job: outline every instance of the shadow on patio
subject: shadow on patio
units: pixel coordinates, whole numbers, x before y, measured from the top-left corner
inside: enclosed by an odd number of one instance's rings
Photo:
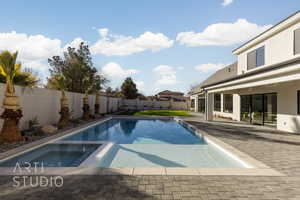
[[[228,121],[226,122],[222,121],[221,123],[216,122],[214,123],[210,122],[188,121],[187,122],[195,126],[199,129],[204,131],[213,136],[221,137],[224,138],[244,141],[253,140],[260,140],[266,142],[276,143],[280,143],[292,145],[300,145],[300,138],[299,136],[299,141],[295,141],[279,139],[281,135],[290,136],[298,136],[295,134],[293,134],[270,129],[269,128],[259,127],[254,126],[252,127],[248,125],[242,126],[244,125]],[[276,136],[278,136],[276,138],[272,137],[273,138],[267,137],[271,135]]]

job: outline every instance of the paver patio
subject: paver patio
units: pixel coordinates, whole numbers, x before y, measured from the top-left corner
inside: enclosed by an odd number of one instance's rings
[[[279,132],[275,130],[260,127],[236,125],[229,123],[210,123],[197,120],[198,118],[187,119],[190,123],[210,134],[244,152],[271,167],[285,174],[285,177],[228,176],[68,176],[64,177],[64,185],[60,188],[42,187],[30,188],[13,188],[12,176],[4,176],[0,177],[0,199],[6,200],[17,199],[46,199],[76,199],[80,200],[89,199],[151,199],[196,199],[223,200],[227,199],[252,200],[273,200],[277,199],[290,200],[300,200],[300,135],[291,134]]]

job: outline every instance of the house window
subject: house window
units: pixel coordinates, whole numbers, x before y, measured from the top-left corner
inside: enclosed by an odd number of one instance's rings
[[[247,68],[248,70],[253,69],[257,67],[262,66],[265,64],[265,47],[263,47],[265,46],[261,47],[253,51],[248,53],[247,56]]]
[[[297,111],[299,112],[297,112],[300,116],[300,91],[297,91]]]
[[[233,111],[233,95],[231,94],[224,94],[223,107],[224,112],[228,113],[232,113]]]
[[[191,108],[195,108],[195,99],[192,99],[191,102]]]
[[[295,54],[300,54],[300,28],[298,29],[296,29],[294,33],[294,54],[297,55]]]
[[[214,94],[214,111],[219,111],[220,113],[221,109],[221,94]]]

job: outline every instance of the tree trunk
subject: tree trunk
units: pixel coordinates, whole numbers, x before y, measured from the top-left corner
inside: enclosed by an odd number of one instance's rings
[[[70,116],[69,112],[69,108],[67,107],[62,107],[60,112],[58,113],[61,115],[60,119],[58,123],[58,128],[62,128],[66,127],[69,123]]]
[[[99,108],[100,110],[100,97],[98,93],[96,94],[95,107],[95,115],[99,115],[100,113]]]
[[[21,141],[23,140],[23,138],[19,129],[18,126],[19,121],[22,116],[22,112],[19,108],[19,110],[5,109],[1,117],[4,121],[2,129],[0,136],[0,141],[5,142],[11,143]]]
[[[83,118],[82,116],[83,120],[89,120],[90,118],[90,108],[88,102],[88,98],[86,95],[83,99]]]
[[[99,110],[100,106],[100,104],[95,104],[95,115],[96,115],[100,114]]]
[[[63,92],[61,100],[61,111],[58,113],[61,115],[58,125],[59,128],[63,128],[67,126],[69,124],[70,116],[68,104],[68,100],[64,94]]]

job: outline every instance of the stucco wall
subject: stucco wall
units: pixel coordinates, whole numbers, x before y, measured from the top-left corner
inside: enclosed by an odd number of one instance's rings
[[[165,101],[157,101],[139,100],[133,100],[125,99],[123,100],[122,101],[122,109],[133,110],[144,110],[162,109],[183,110],[187,110],[188,108],[188,103],[186,102]]]
[[[20,98],[20,103],[24,116],[21,118],[20,125],[21,128],[26,128],[28,125],[28,121],[36,117],[39,121],[41,125],[50,124],[56,124],[59,119],[60,102],[61,92],[56,90],[51,90],[40,88],[30,88],[15,86],[16,93]],[[79,93],[66,92],[69,102],[69,107],[73,118],[78,118],[82,116],[82,99],[84,95]],[[100,98],[100,112],[104,114],[109,111],[114,112],[118,110],[118,103],[121,99],[113,98],[109,98],[102,96]],[[95,95],[89,95],[89,103],[91,110],[92,115],[94,112]],[[5,84],[0,84],[0,101],[2,105],[4,94],[5,88]],[[0,126],[2,126],[3,120],[0,120]],[[3,110],[1,107],[0,111],[2,114]],[[109,100],[109,104],[107,103]]]
[[[300,55],[294,55],[294,30],[298,28],[300,28],[300,22],[297,23],[282,31],[278,33],[258,44],[248,49],[242,53],[238,55],[238,74],[242,74],[242,71],[247,72],[247,54],[252,51],[262,46],[265,46],[265,66],[270,65],[282,62],[296,57]],[[261,66],[254,69],[248,71],[251,71],[264,67],[264,66]]]

